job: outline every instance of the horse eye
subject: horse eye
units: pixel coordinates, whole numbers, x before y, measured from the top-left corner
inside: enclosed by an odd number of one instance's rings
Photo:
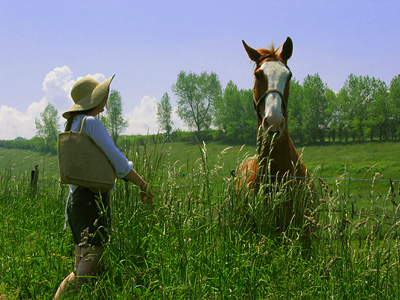
[[[254,74],[255,78],[258,80],[262,78],[264,73],[263,72],[261,69],[259,69],[255,71]]]

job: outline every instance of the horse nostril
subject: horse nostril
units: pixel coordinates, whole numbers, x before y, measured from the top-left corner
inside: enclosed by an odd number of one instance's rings
[[[269,131],[268,133],[271,137],[275,135],[275,133],[278,137],[280,135],[280,131],[279,130],[274,132],[273,131]]]

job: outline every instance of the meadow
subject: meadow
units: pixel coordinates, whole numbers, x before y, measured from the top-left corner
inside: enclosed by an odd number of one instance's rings
[[[112,240],[103,257],[99,274],[88,282],[84,288],[71,292],[65,299],[400,299],[399,187],[400,162],[396,156],[400,151],[400,143],[371,143],[340,145],[312,146],[298,149],[312,175],[312,181],[317,191],[316,203],[306,218],[304,227],[290,226],[282,236],[274,228],[281,204],[288,200],[284,187],[277,187],[269,202],[265,203],[262,193],[254,194],[235,190],[236,178],[230,174],[246,156],[254,155],[255,146],[231,146],[216,142],[207,144],[185,143],[154,143],[150,139],[144,144],[132,144],[124,150],[138,171],[150,181],[155,195],[153,205],[144,205],[140,202],[137,188],[122,181],[117,182],[116,190],[112,192]],[[73,268],[73,246],[69,228],[63,230],[65,200],[67,196],[67,188],[58,184],[56,157],[19,150],[0,149],[0,299],[51,299],[61,281]],[[37,192],[30,189],[30,170],[39,165],[40,174]],[[294,187],[299,201],[310,195],[310,184]],[[307,228],[312,228],[311,248],[306,247],[303,236],[307,236]]]

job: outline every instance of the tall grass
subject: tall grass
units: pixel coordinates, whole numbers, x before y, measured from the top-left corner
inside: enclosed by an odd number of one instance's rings
[[[259,193],[248,193],[235,189],[237,179],[227,174],[222,162],[227,149],[211,162],[206,144],[198,145],[198,158],[189,163],[183,159],[170,161],[172,154],[163,143],[162,144],[133,145],[125,151],[136,167],[151,183],[155,197],[152,205],[142,205],[136,187],[119,180],[112,194],[112,240],[102,259],[99,274],[84,287],[67,295],[66,299],[400,299],[400,250],[399,231],[400,221],[398,200],[389,194],[378,198],[371,198],[369,206],[352,211],[352,201],[347,181],[336,181],[332,184],[324,181],[314,180],[318,193],[315,205],[305,220],[301,209],[295,210],[295,216],[309,226],[289,226],[283,234],[277,233],[274,227],[282,204],[291,200],[294,191],[298,201],[310,195],[309,185],[292,186],[269,186],[268,180],[264,184],[272,189],[267,203],[261,188]],[[0,179],[0,299],[51,299],[61,281],[73,269],[73,244],[69,229],[63,230],[65,200],[68,190],[53,179],[46,180],[42,177],[37,194],[31,194],[27,171],[15,175],[6,167]],[[310,251],[304,245],[302,238],[307,227],[313,228]],[[246,157],[246,153],[238,152],[236,166]],[[375,201],[380,201],[381,211],[375,211]]]

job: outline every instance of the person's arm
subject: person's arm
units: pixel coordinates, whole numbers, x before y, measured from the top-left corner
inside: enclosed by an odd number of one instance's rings
[[[122,178],[127,181],[129,181],[140,187],[140,192],[141,198],[143,203],[151,203],[152,201],[153,195],[152,191],[148,188],[148,185],[139,175],[133,168],[133,163],[126,158],[117,148],[111,138],[109,134],[101,121],[94,117],[88,117],[85,124],[84,131],[85,134],[92,138],[92,139],[102,150],[106,155],[115,169],[117,174],[117,178]]]
[[[152,202],[153,194],[146,181],[142,179],[140,175],[133,169],[131,169],[131,170],[123,179],[127,181],[129,181],[138,186],[139,185],[141,198],[143,203],[150,203]]]
[[[116,177],[120,179],[125,177],[128,173],[133,167],[133,163],[126,158],[116,146],[108,132],[100,120],[92,116],[88,116],[83,129],[83,133],[90,137],[102,151],[103,151],[114,168],[116,172]]]

